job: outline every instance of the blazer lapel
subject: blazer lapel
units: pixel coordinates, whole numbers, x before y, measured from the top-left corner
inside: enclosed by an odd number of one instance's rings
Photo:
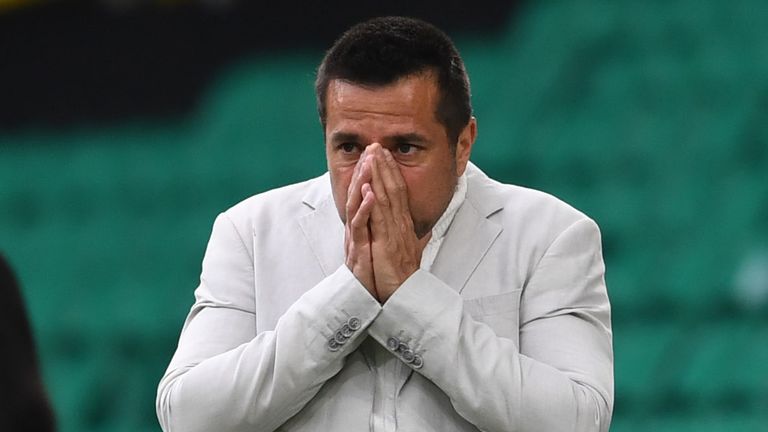
[[[501,226],[490,221],[480,215],[471,202],[466,201],[457,213],[441,246],[432,268],[432,273],[444,282],[459,292],[462,291],[467,281],[502,230]]]
[[[431,270],[433,274],[460,293],[475,270],[503,228],[487,218],[504,207],[498,194],[493,192],[494,186],[488,177],[475,166],[470,164],[467,169],[468,189],[466,199],[456,214],[437,255]]]
[[[335,206],[330,189],[330,182],[328,173],[312,181],[315,182],[303,199],[304,203],[314,210],[299,218],[299,224],[308,244],[318,261],[325,277],[331,274],[344,262],[344,228]]]

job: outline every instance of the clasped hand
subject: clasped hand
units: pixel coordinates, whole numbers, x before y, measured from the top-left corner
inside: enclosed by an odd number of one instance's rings
[[[345,236],[346,265],[373,296],[382,304],[419,268],[423,249],[429,239],[429,234],[420,239],[415,235],[412,217],[409,210],[406,184],[392,155],[377,142],[366,147],[355,168],[347,194]]]

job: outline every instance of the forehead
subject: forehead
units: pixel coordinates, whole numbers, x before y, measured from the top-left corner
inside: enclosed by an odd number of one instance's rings
[[[426,122],[434,122],[439,93],[436,81],[432,74],[425,73],[408,76],[400,79],[394,83],[382,86],[367,86],[342,80],[331,80],[328,85],[326,104],[327,121],[329,125],[343,120],[383,120],[389,122],[413,121]]]

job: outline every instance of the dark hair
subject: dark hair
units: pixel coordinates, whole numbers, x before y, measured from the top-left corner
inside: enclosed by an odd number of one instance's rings
[[[452,146],[456,145],[459,134],[469,121],[472,114],[469,81],[463,62],[454,44],[444,32],[432,25],[417,19],[402,17],[379,17],[355,25],[344,33],[327,52],[318,69],[315,87],[319,116],[324,129],[326,125],[326,96],[329,82],[337,78],[352,83],[373,86],[382,86],[391,84],[401,78],[420,73],[435,73],[440,96],[435,113],[437,120],[443,124]]]

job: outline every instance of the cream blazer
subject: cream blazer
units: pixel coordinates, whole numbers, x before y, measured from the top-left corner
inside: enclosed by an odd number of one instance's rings
[[[613,361],[609,301],[606,291],[599,230],[593,220],[548,194],[496,182],[469,164],[467,197],[454,219],[430,272],[417,270],[382,307],[344,266],[344,229],[333,203],[328,175],[256,195],[227,210],[216,218],[203,262],[200,285],[195,292],[195,302],[185,322],[177,350],[159,386],[156,404],[160,424],[165,432],[286,431],[373,431],[371,417],[375,371],[357,348],[370,337],[400,359],[406,370],[397,384],[396,419],[398,431],[439,432],[464,431],[608,431],[613,406]]]

